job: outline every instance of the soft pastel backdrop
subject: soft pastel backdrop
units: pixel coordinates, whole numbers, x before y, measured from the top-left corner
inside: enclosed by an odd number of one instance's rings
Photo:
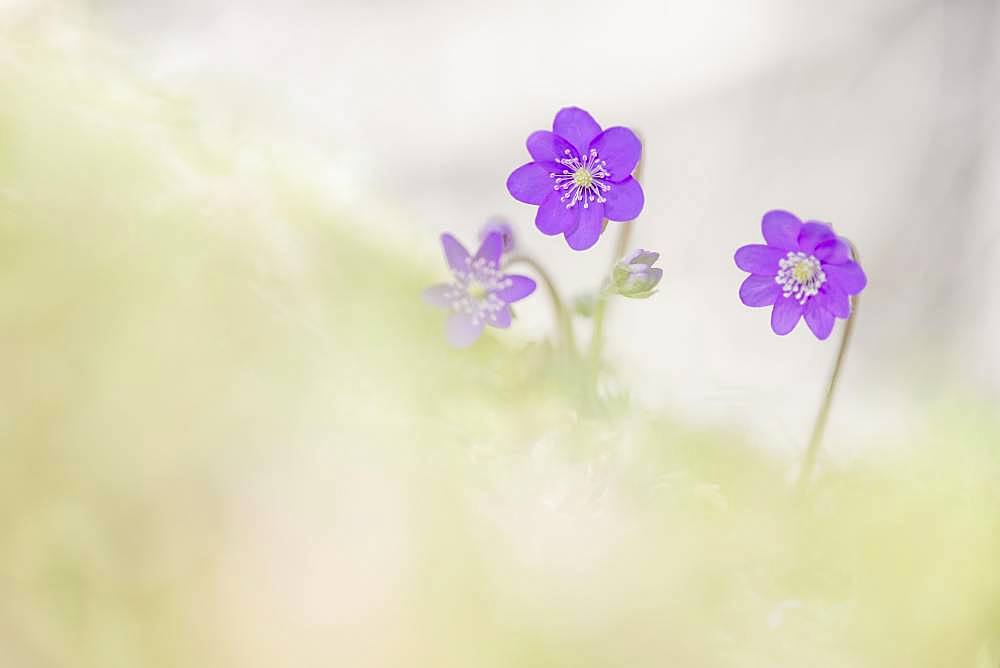
[[[995,666],[1000,655],[998,497],[1000,272],[997,120],[1000,12],[995,2],[555,2],[60,2],[0,1],[0,308],[0,664],[15,666],[799,666]],[[585,106],[604,124],[630,124],[644,136],[647,206],[632,239],[663,254],[661,291],[650,300],[612,304],[603,406],[580,406],[577,377],[548,354],[551,317],[543,294],[518,306],[515,328],[458,355],[442,344],[440,314],[419,302],[421,288],[444,277],[437,236],[447,229],[470,241],[490,215],[509,217],[524,248],[551,267],[567,296],[594,289],[611,260],[612,237],[582,255],[532,230],[531,209],[506,195],[503,180],[524,158],[523,139],[567,103]],[[815,496],[797,504],[789,488],[838,340],[819,343],[803,328],[784,339],[771,334],[765,313],[740,306],[732,250],[758,239],[760,213],[775,206],[833,223],[860,247],[869,277],[855,340],[831,422]]]

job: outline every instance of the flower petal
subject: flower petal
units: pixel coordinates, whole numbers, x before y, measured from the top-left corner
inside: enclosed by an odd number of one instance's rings
[[[850,260],[842,264],[823,265],[823,270],[829,281],[835,283],[849,295],[854,295],[859,293],[866,287],[867,281],[866,275],[858,263],[852,260]]]
[[[804,317],[808,326],[815,336],[820,340],[824,340],[829,337],[834,325],[834,316],[823,305],[821,300],[812,297],[806,304],[804,308]]]
[[[632,130],[624,127],[616,126],[606,130],[596,137],[590,144],[590,148],[596,149],[599,159],[607,163],[605,168],[610,174],[608,178],[614,183],[619,183],[629,178],[640,160],[642,151],[642,143]]]
[[[605,214],[609,220],[624,222],[633,220],[638,217],[644,207],[644,195],[640,184],[634,178],[630,177],[619,183],[612,184],[611,190],[606,193]]]
[[[656,262],[660,256],[659,252],[645,250],[640,248],[634,250],[619,260],[619,263],[624,265],[639,264],[648,266],[652,266]]]
[[[817,245],[826,241],[836,239],[832,227],[827,224],[810,221],[803,224],[798,239],[799,250],[806,253],[813,253]]]
[[[503,240],[503,248],[504,252],[512,252],[516,244],[516,238],[512,227],[505,217],[495,216],[489,219],[480,230],[480,241],[484,240],[487,235],[494,232],[499,233]]]
[[[503,238],[501,234],[497,232],[487,234],[476,254],[475,259],[484,259],[488,263],[498,266],[503,250]]]
[[[734,256],[735,263],[741,269],[753,274],[766,275],[773,278],[779,271],[779,261],[788,254],[784,249],[766,245],[754,244],[744,246],[738,249]]]
[[[455,288],[453,285],[444,283],[434,285],[424,290],[422,294],[423,300],[429,304],[441,308],[451,308],[452,302],[450,295],[454,292]]]
[[[542,130],[532,133],[525,143],[532,158],[536,161],[554,161],[568,157],[565,150],[570,150],[572,157],[577,155],[576,149],[564,138],[552,132]]]
[[[762,221],[762,231],[764,238],[769,245],[788,250],[798,250],[798,237],[802,227],[802,222],[792,213],[782,210],[773,210],[764,214]]]
[[[553,132],[571,143],[580,155],[584,154],[590,145],[592,140],[601,132],[601,128],[589,113],[577,107],[567,107],[562,109],[556,114],[553,124]]]
[[[802,306],[795,299],[788,297],[781,297],[775,304],[771,316],[771,326],[773,331],[777,334],[782,336],[791,332],[797,324],[802,314]]]
[[[526,276],[511,274],[504,277],[505,281],[509,283],[505,288],[498,290],[494,293],[497,297],[506,303],[510,303],[515,302],[528,296],[534,292],[537,286],[534,280]]]
[[[813,299],[823,298],[825,308],[829,311],[836,317],[845,319],[851,316],[851,306],[850,299],[846,292],[835,282],[828,281],[820,288],[820,293]]]
[[[742,283],[739,290],[740,299],[747,307],[761,307],[773,305],[781,295],[781,288],[775,281],[773,277],[751,274]]]
[[[585,250],[590,248],[597,242],[603,230],[604,212],[604,205],[598,202],[592,202],[588,208],[584,208],[579,204],[573,208],[579,209],[579,223],[575,230],[566,233],[566,239],[570,247],[575,250]]]
[[[510,327],[512,319],[512,315],[509,306],[505,306],[492,313],[489,319],[488,324],[494,327],[504,329]]]
[[[484,325],[483,321],[479,319],[474,319],[471,315],[464,313],[454,313],[448,319],[446,323],[446,336],[448,341],[453,347],[464,348],[469,346],[477,340],[483,331]]]
[[[842,264],[851,258],[852,253],[848,244],[839,238],[834,238],[822,242],[816,245],[814,252],[815,257],[824,263],[837,264]]]
[[[662,279],[663,273],[662,269],[654,267],[647,267],[643,265],[635,265],[643,268],[627,276],[617,287],[618,294],[628,297],[634,297],[637,295],[649,296]]]
[[[535,223],[537,228],[543,233],[549,235],[564,233],[572,230],[576,227],[579,216],[577,211],[579,207],[567,208],[559,192],[551,191],[541,204],[536,214]]]
[[[441,239],[446,259],[452,270],[459,271],[466,271],[469,258],[469,253],[461,243],[451,234],[446,233],[441,236]]]
[[[528,204],[541,204],[545,197],[553,191],[553,182],[549,174],[562,168],[555,163],[539,162],[532,162],[521,166],[512,172],[509,176],[506,183],[509,192],[515,199]]]

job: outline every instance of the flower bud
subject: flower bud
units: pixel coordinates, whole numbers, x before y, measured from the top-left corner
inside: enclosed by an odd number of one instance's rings
[[[493,217],[488,219],[480,231],[480,241],[484,240],[489,234],[494,233],[500,234],[503,241],[503,253],[509,253],[514,250],[515,244],[513,229],[506,219],[501,217]]]
[[[659,253],[638,249],[624,257],[616,263],[613,269],[609,288],[609,292],[630,298],[642,299],[651,296],[662,277],[662,269],[651,266],[659,259]]]

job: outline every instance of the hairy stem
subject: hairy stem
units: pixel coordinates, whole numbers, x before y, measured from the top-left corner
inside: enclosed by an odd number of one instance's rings
[[[800,493],[805,490],[812,476],[832,404],[833,398],[851,339],[855,321],[858,313],[859,295],[851,297],[851,313],[846,322],[840,345],[832,372],[815,422],[810,440],[804,458],[798,482]],[[860,262],[857,250],[853,243],[849,242],[854,260]]]
[[[596,373],[596,367],[599,365],[603,349],[605,324],[608,298],[602,286],[597,298],[594,310],[592,334],[589,351],[589,360]],[[620,230],[617,240],[613,257],[611,261],[612,266],[628,251],[636,220],[625,223],[619,224]],[[643,147],[643,153],[634,173],[635,178],[641,182],[644,162],[645,162],[645,147]],[[642,139],[641,135],[637,132],[637,136]]]
[[[608,299],[602,290],[595,302],[593,316],[593,321],[592,336],[589,351],[589,360],[591,365],[595,370],[599,364],[602,352],[604,335],[604,326]]]
[[[559,332],[559,338],[571,356],[577,356],[577,346],[570,316],[558,291],[550,275],[539,262],[528,256],[520,255],[508,259],[504,266],[520,264],[530,267],[545,285],[549,294],[556,326]]]

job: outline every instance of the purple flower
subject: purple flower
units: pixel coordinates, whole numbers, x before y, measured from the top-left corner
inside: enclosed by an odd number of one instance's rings
[[[594,246],[603,231],[605,218],[614,221],[631,221],[638,216],[645,204],[641,186],[631,175],[639,163],[643,146],[635,133],[625,127],[613,127],[603,130],[587,111],[574,107],[567,107],[556,113],[552,132],[538,131],[531,134],[525,143],[533,161],[518,168],[508,177],[507,188],[513,197],[525,203],[539,205],[534,224],[546,235],[564,234],[569,246],[575,250],[584,250]]]
[[[765,214],[762,221],[762,230],[766,245],[746,245],[737,250],[734,257],[737,267],[752,274],[740,286],[739,295],[744,304],[753,307],[773,306],[770,325],[776,334],[785,335],[792,331],[802,316],[818,340],[826,339],[831,333],[835,318],[847,319],[851,314],[850,295],[856,295],[866,287],[867,279],[860,265],[852,259],[852,251],[846,240],[835,235],[830,225],[811,221],[804,223],[788,211],[774,210]]]
[[[500,217],[493,217],[488,220],[480,230],[480,242],[484,241],[489,234],[494,232],[500,234],[503,242],[503,253],[509,253],[513,251],[515,247],[515,239],[513,230],[507,219]]]
[[[443,234],[441,238],[445,256],[453,275],[453,281],[432,286],[424,291],[423,296],[428,303],[452,311],[445,326],[448,342],[457,347],[467,347],[477,340],[486,324],[499,328],[508,328],[511,323],[511,312],[508,305],[530,295],[536,288],[535,281],[525,276],[503,273],[498,265],[503,251],[503,241],[500,233],[490,233],[485,239],[474,257],[450,234]]]

